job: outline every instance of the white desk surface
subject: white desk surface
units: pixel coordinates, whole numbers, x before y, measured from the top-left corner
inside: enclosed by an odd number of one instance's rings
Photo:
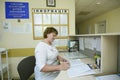
[[[59,75],[57,76],[55,80],[96,80],[94,75],[81,76],[77,77],[69,78],[68,74],[67,76],[67,71],[61,71]]]

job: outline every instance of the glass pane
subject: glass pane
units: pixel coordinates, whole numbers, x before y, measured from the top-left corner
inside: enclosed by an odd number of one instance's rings
[[[68,36],[68,27],[66,26],[61,26],[60,29],[60,36]]]
[[[51,14],[43,14],[43,24],[51,24]]]
[[[42,37],[43,36],[42,27],[43,26],[34,26],[34,29],[35,37]]]
[[[68,24],[68,20],[67,17],[68,19],[67,14],[60,14],[60,24]]]
[[[42,24],[42,14],[34,14],[34,24]]]
[[[59,14],[52,14],[52,24],[59,24]]]

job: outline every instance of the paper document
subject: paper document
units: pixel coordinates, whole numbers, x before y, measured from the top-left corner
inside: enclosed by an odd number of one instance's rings
[[[111,75],[100,76],[96,77],[96,80],[120,80],[120,76],[119,76],[115,74]]]
[[[76,59],[87,58],[88,56],[84,54],[83,54],[80,52],[67,52],[69,53],[65,53],[64,56],[70,59]]]
[[[74,59],[76,60],[71,60],[70,63],[71,66],[70,69],[69,68],[67,72],[69,77],[73,77],[85,75],[92,74],[96,72],[92,71],[88,65],[80,61],[80,59]]]
[[[70,60],[70,64],[71,68],[73,66],[84,64],[83,61],[82,63],[80,59],[76,59],[74,60]]]

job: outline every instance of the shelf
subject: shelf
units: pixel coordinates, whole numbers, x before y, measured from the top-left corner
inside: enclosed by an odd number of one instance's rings
[[[86,34],[74,35],[69,35],[69,37],[78,37],[87,36],[85,37],[89,36],[87,37],[98,36],[113,36],[120,35],[120,33],[104,33],[100,34]]]
[[[7,72],[8,80],[10,80],[9,65],[8,60],[8,50],[5,48],[0,48],[0,71],[1,79],[0,80],[4,80],[4,76],[3,78],[5,72]],[[1,61],[3,60],[2,57],[3,54],[6,55],[5,58],[5,62]]]

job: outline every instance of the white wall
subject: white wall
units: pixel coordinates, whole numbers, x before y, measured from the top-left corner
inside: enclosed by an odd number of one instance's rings
[[[22,48],[34,48],[37,44],[39,40],[33,40],[33,35],[32,31],[31,33],[15,33],[12,31],[8,32],[4,32],[2,28],[3,26],[3,22],[7,22],[11,24],[11,28],[14,27],[21,26],[21,27],[25,25],[25,23],[32,23],[32,16],[31,9],[34,8],[48,8],[63,9],[69,9],[69,24],[70,28],[69,29],[69,33],[74,35],[75,33],[75,0],[56,0],[56,7],[46,7],[46,0],[18,0],[20,1],[16,0],[0,0],[0,16],[1,14],[0,19],[0,47],[4,47],[9,49]],[[17,19],[5,19],[5,1],[9,1],[14,2],[12,1],[25,2],[29,2],[29,14],[30,18],[28,19],[21,19],[21,22],[18,22]],[[9,61],[10,63],[10,71],[11,77],[18,77],[17,68],[17,66],[20,60],[24,58],[25,57],[10,57]]]
[[[32,24],[32,16],[31,9],[34,8],[48,8],[63,9],[69,9],[69,33],[71,34],[75,34],[75,1],[73,0],[56,0],[56,7],[46,7],[46,0],[20,0],[21,1],[16,0],[19,2],[29,2],[29,14],[30,18],[28,19],[21,19],[21,22],[18,22],[17,19],[5,19],[5,1],[17,1],[15,0],[0,0],[0,8],[1,6],[0,12],[1,16],[0,17],[0,47],[5,47],[10,49],[15,48],[34,48],[38,42],[40,40],[33,40],[33,35],[32,31],[31,33],[15,33],[11,30],[10,32],[5,32],[2,30],[3,24],[2,26],[3,22],[11,23],[9,24],[11,24],[11,28],[19,26],[18,27],[26,26],[24,25],[27,23],[30,24],[28,23]]]
[[[120,21],[119,23],[120,19],[120,6],[119,8],[112,10],[103,14],[98,16],[85,21],[80,23],[81,24],[77,24],[77,28],[79,29],[79,33],[81,34],[86,33],[88,33],[87,30],[90,25],[91,29],[91,33],[95,33],[95,28],[94,28],[96,23],[102,21],[106,21],[106,31],[107,33],[111,33],[120,32],[119,26],[120,28]]]

